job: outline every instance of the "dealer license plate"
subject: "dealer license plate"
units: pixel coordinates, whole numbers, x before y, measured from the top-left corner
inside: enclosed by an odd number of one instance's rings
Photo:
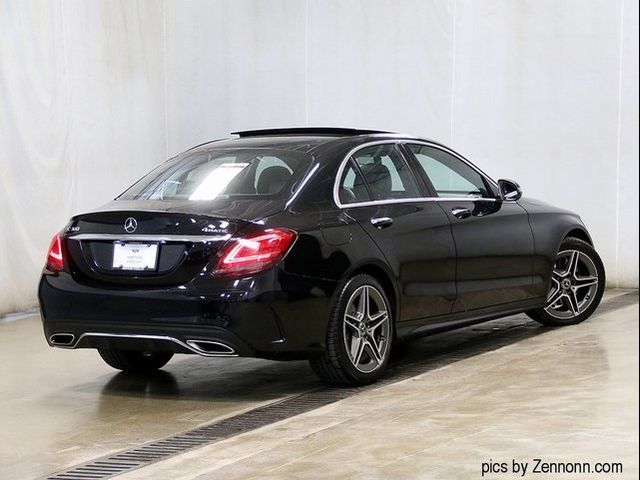
[[[157,265],[158,245],[154,243],[114,243],[113,258],[112,269],[136,271],[155,270]]]

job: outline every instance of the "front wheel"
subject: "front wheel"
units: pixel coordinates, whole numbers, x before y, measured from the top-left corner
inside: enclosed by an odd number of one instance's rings
[[[133,373],[147,373],[152,372],[161,368],[172,358],[173,353],[157,352],[129,351],[105,349],[99,349],[98,352],[104,361],[113,368]]]
[[[328,383],[342,385],[361,385],[373,382],[381,376],[388,362],[393,334],[391,309],[385,291],[376,279],[368,275],[361,274],[355,276],[342,285],[337,296],[329,321],[326,340],[326,352],[321,358],[310,360],[311,365],[316,374]]]
[[[601,259],[593,247],[584,241],[574,238],[567,238],[562,244],[557,255],[552,274],[550,289],[547,296],[547,303],[545,307],[526,313],[529,317],[543,324],[551,326],[560,326],[576,324],[586,320],[595,311],[601,300],[605,285],[605,270]]]

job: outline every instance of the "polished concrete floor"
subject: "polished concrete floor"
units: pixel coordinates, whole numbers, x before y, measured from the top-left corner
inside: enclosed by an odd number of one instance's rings
[[[369,478],[481,478],[482,466],[488,462],[532,462],[533,457],[555,462],[622,462],[624,471],[610,478],[638,478],[638,293],[610,291],[597,315],[581,325],[559,329],[543,328],[521,315],[402,344],[393,355],[392,370],[401,371],[405,365],[420,365],[420,375],[367,391],[319,409],[166,460],[117,477],[122,479]],[[109,453],[174,433],[321,386],[305,362],[278,363],[252,359],[209,359],[187,356],[174,358],[166,369],[147,379],[111,371],[92,350],[67,351],[47,348],[37,316],[0,323],[0,478],[33,478]],[[531,475],[540,478],[609,478],[603,475]],[[517,478],[508,474],[492,474],[484,478]]]

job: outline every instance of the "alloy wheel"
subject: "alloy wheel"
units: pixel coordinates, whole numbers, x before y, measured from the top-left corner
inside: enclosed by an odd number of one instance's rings
[[[573,319],[582,313],[591,305],[596,296],[599,280],[596,266],[589,256],[579,250],[565,250],[558,253],[552,274],[551,287],[548,294],[546,312],[555,318],[563,320]]]
[[[363,373],[371,373],[383,365],[389,348],[390,326],[390,318],[384,298],[378,289],[370,285],[363,285],[356,289],[350,297],[344,314],[343,325],[343,332],[344,344],[350,361],[357,370]]]

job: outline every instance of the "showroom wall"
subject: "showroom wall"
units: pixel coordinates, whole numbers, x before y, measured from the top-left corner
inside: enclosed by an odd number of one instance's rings
[[[630,0],[545,1],[401,0],[297,0],[189,1],[167,0],[90,2],[77,0],[8,1],[0,2],[0,189],[0,313],[33,307],[37,278],[50,237],[71,215],[105,203],[154,164],[193,145],[245,128],[300,125],[331,125],[369,127],[408,132],[444,141],[462,152],[495,177],[511,177],[519,180],[527,194],[581,212],[604,258],[611,286],[638,287],[638,3]]]
[[[0,227],[0,314],[34,307],[38,277],[51,236],[65,225],[71,215],[103,204],[166,156],[164,57],[164,4],[160,2],[18,1],[0,1]]]

